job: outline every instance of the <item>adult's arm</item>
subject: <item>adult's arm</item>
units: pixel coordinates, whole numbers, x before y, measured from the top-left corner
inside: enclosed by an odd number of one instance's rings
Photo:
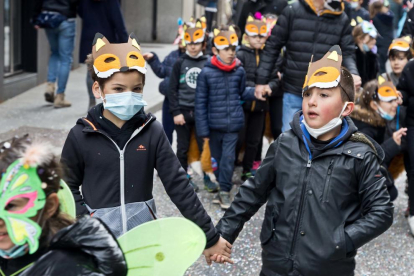
[[[119,1],[105,1],[106,9],[106,16],[110,21],[113,29],[116,35],[117,35],[118,43],[124,43],[128,41],[128,35],[121,10],[120,4]],[[103,20],[105,20],[104,17]]]
[[[208,114],[209,94],[209,90],[206,73],[204,68],[197,78],[197,84],[195,96],[195,119],[197,135],[204,138],[209,137],[210,133],[208,121]]]
[[[410,8],[412,9],[407,13],[407,17],[402,30],[401,35],[402,36],[411,35],[409,36],[414,36],[414,8]]]
[[[343,28],[340,42],[340,46],[342,51],[343,59],[343,66],[347,68],[353,75],[359,75],[359,73],[356,65],[355,50],[355,45],[354,40],[352,36],[352,30],[350,24],[345,24],[344,28]]]

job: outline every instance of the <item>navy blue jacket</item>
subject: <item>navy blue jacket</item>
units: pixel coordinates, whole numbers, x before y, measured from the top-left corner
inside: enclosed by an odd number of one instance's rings
[[[195,105],[196,130],[199,137],[209,137],[210,130],[214,130],[224,132],[238,132],[244,125],[244,115],[241,100],[254,100],[254,87],[245,87],[246,77],[245,70],[238,64],[231,72],[226,72],[221,70],[212,64],[210,58],[206,63],[198,77],[197,82]]]
[[[152,59],[148,60],[148,63],[152,69],[156,76],[157,76],[164,79],[159,85],[159,92],[165,96],[167,96],[170,82],[170,77],[172,70],[173,67],[175,63],[183,53],[178,49],[169,53],[165,58],[163,62],[161,62],[156,54],[157,53],[152,52],[154,56],[153,57]]]
[[[79,62],[84,63],[87,55],[91,53],[93,40],[96,33],[99,32],[103,34],[111,43],[125,43],[129,40],[121,10],[119,0],[103,0],[99,1],[89,0],[83,0],[79,2],[78,14],[82,19],[82,31],[80,43]]]

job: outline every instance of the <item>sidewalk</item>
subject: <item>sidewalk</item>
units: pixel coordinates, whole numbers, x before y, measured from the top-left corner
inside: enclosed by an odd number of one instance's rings
[[[86,85],[86,66],[82,65],[78,69],[71,71],[65,94],[67,99],[73,104],[71,108],[54,109],[52,104],[45,102],[43,94],[45,90],[46,84],[39,85],[13,98],[8,100],[0,105],[0,138],[5,138],[6,133],[13,133],[20,128],[44,128],[63,131],[67,133],[75,124],[78,118],[86,115],[89,101]],[[144,92],[144,99],[149,105],[144,109],[148,112],[156,112],[161,108],[164,97],[158,91],[158,86],[161,80],[153,72],[149,66],[148,67]],[[142,44],[143,53],[150,51],[155,51],[162,61],[166,55],[178,46],[167,44]]]

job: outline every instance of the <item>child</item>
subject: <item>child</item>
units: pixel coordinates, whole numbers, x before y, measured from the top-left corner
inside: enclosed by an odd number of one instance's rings
[[[243,109],[239,100],[254,100],[254,89],[245,89],[245,70],[240,66],[240,62],[235,56],[235,51],[238,44],[238,38],[233,26],[214,30],[213,48],[212,48],[214,55],[205,65],[199,76],[197,84],[195,110],[196,116],[196,128],[198,136],[205,139],[209,139],[211,154],[218,164],[218,169],[214,172],[220,185],[220,190],[217,203],[220,203],[221,208],[226,209],[230,207],[230,191],[232,187],[232,179],[235,157],[235,149],[238,138],[238,133],[244,125]]]
[[[277,140],[272,144],[254,178],[250,178],[242,185],[231,206],[217,225],[218,231],[229,241],[233,243],[247,221],[267,202],[266,210],[260,238],[263,250],[262,257],[262,275],[352,275],[354,271],[356,250],[382,233],[391,226],[393,218],[393,206],[389,199],[389,195],[384,185],[385,179],[380,173],[379,163],[383,152],[378,144],[358,132],[351,119],[347,117],[353,110],[354,90],[353,78],[349,71],[341,67],[342,57],[340,48],[336,45],[331,48],[321,60],[310,64],[303,88],[303,99],[302,110],[296,113],[291,124],[292,129],[281,134]]]
[[[386,168],[389,168],[394,157],[402,151],[401,144],[402,137],[406,135],[407,128],[394,129],[390,136],[387,132],[387,124],[392,121],[393,121],[397,113],[397,109],[399,104],[399,97],[396,89],[392,82],[380,76],[377,80],[370,81],[365,85],[353,112],[351,116],[358,130],[372,138],[379,144],[380,144],[385,154],[383,164]],[[393,183],[388,183],[388,189],[392,202],[396,199],[398,192]]]
[[[0,196],[3,203],[0,224],[0,275],[38,276],[45,275],[114,275],[127,275],[127,267],[124,256],[115,238],[105,226],[97,219],[84,217],[75,222],[68,216],[60,211],[60,205],[57,193],[60,189],[61,169],[49,146],[40,142],[30,142],[27,136],[2,143],[0,147],[0,170],[1,174],[0,191]]]
[[[412,57],[411,48],[410,50],[411,42],[411,37],[407,36],[402,38],[394,39],[390,45],[388,49],[388,58],[390,65],[392,71],[388,73],[395,87],[398,85],[398,81],[405,66]],[[382,76],[386,79],[386,72]]]
[[[368,11],[363,7],[361,6],[364,1],[362,0],[351,0],[349,1],[351,10],[350,12],[350,16],[351,22],[356,22],[358,17],[359,17],[363,20],[369,21],[370,20],[370,16]],[[355,23],[354,27],[356,25]]]
[[[223,250],[227,249],[226,242],[218,237],[210,218],[189,183],[185,172],[178,161],[165,135],[161,124],[150,114],[145,114],[143,107],[147,104],[142,99],[145,80],[146,65],[140,51],[140,47],[135,36],[131,34],[127,43],[119,44],[111,44],[103,35],[98,33],[95,38],[92,53],[87,59],[88,68],[94,80],[93,89],[95,97],[103,99],[103,105],[99,104],[90,110],[86,118],[81,118],[71,130],[63,148],[61,160],[68,170],[66,181],[74,196],[78,215],[85,214],[100,218],[111,230],[116,237],[145,222],[156,219],[156,210],[152,193],[154,169],[156,169],[167,193],[183,215],[203,229],[207,239],[206,249],[213,251],[222,245]],[[82,196],[79,189],[82,185]]]
[[[253,169],[253,165],[257,155],[261,156],[261,142],[263,135],[265,124],[265,119],[266,113],[269,109],[267,101],[257,101],[247,101],[243,104],[245,124],[239,135],[238,150],[245,143],[245,151],[242,164],[243,165],[242,180],[244,181],[254,173]],[[267,27],[266,20],[255,20],[250,14],[245,25],[246,40],[246,44],[241,46],[237,53],[237,57],[241,62],[246,72],[246,86],[255,88],[255,73],[260,59],[260,55],[266,40],[268,32]],[[273,72],[271,80],[267,89],[277,92],[279,85],[279,80],[277,76],[277,72]],[[280,107],[279,112],[280,121],[282,116],[282,110]],[[283,98],[279,97],[280,101]]]
[[[163,79],[159,86],[159,92],[165,96],[162,108],[162,124],[165,132],[171,145],[173,140],[174,122],[173,118],[169,110],[169,105],[168,94],[170,82],[170,77],[172,70],[173,66],[178,59],[185,53],[185,44],[182,40],[182,25],[179,19],[179,29],[177,37],[173,44],[178,45],[178,49],[173,51],[166,56],[162,64],[160,61],[156,53],[152,52],[143,54],[143,56],[150,66],[154,72],[158,77]]]
[[[376,29],[369,21],[363,21],[353,29],[352,33],[356,47],[355,53],[356,57],[357,68],[361,78],[362,86],[367,82],[376,78],[378,74],[379,68],[377,57],[376,39],[378,34]]]

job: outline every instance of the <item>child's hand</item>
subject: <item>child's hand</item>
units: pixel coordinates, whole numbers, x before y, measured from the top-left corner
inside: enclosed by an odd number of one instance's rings
[[[272,93],[272,90],[268,84],[266,85],[265,86],[265,92],[269,97]]]
[[[394,140],[396,144],[400,146],[401,144],[401,140],[402,136],[405,136],[407,132],[407,128],[401,128],[401,129],[393,133],[393,140]]]
[[[143,58],[147,61],[153,58],[154,54],[152,53],[144,53],[143,56]]]
[[[256,99],[264,101],[266,99],[262,96],[265,94],[265,89],[266,85],[261,85],[257,84],[255,87],[255,95]]]
[[[219,241],[213,246],[203,251],[204,256],[205,254],[206,261],[210,266],[212,261],[212,256],[216,255],[216,256],[220,255],[220,259],[219,257],[213,259],[218,259],[221,263],[228,262],[233,264],[234,262],[230,259],[231,255],[231,251],[232,245],[224,239],[225,238],[220,237]]]
[[[177,125],[184,125],[186,123],[183,115],[181,114],[174,116],[173,121],[174,119],[174,124]]]

